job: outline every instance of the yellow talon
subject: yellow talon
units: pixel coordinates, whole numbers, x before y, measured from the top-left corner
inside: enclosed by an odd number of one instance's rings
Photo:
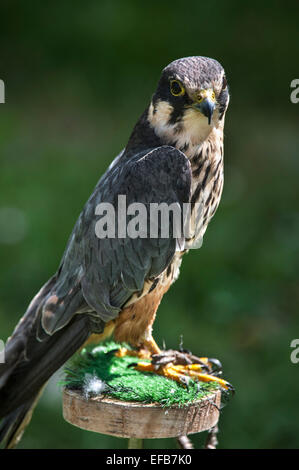
[[[230,387],[227,381],[224,380],[212,375],[189,371],[189,374],[186,374],[197,379],[204,382],[216,382],[220,385],[226,390],[230,388]]]
[[[152,363],[139,362],[135,367],[136,370],[143,372],[153,372],[157,374],[184,384],[186,377],[189,377],[200,381],[207,382],[215,382],[217,383],[226,390],[230,389],[231,385],[225,380],[215,376],[209,374],[201,373],[202,369],[201,364],[182,365],[178,365],[168,364],[160,367],[156,369]]]
[[[152,372],[157,374],[176,381],[187,386],[188,382],[188,379],[192,379],[204,382],[217,382],[224,390],[233,390],[232,386],[226,381],[210,373],[207,373],[207,365],[208,367],[208,372],[212,369],[213,362],[217,360],[210,360],[206,357],[197,358],[201,363],[196,363],[184,365],[171,362],[161,365],[149,362],[140,362],[130,365],[140,372]],[[150,359],[154,349],[151,344],[151,353],[149,349],[132,350],[122,347],[115,353],[117,357],[131,356],[138,357],[141,359]]]

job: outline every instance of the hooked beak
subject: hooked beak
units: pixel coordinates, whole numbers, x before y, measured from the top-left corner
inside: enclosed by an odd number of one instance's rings
[[[214,110],[215,110],[216,102],[215,96],[213,91],[211,90],[204,90],[200,92],[199,99],[200,100],[196,100],[192,106],[192,107],[201,112],[204,116],[208,118],[208,122],[210,126],[211,122],[211,121]]]

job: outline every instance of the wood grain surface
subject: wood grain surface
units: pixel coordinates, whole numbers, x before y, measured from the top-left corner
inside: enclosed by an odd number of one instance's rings
[[[219,390],[198,401],[182,407],[175,406],[164,408],[158,404],[144,404],[137,402],[127,402],[100,396],[86,400],[78,391],[64,389],[63,396],[63,416],[66,421],[82,429],[125,438],[140,438],[138,439],[176,437],[196,433],[210,429],[218,422],[221,397],[221,391]]]

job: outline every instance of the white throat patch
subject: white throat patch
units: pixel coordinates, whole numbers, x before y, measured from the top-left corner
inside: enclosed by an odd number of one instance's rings
[[[203,143],[215,126],[214,118],[209,126],[207,118],[197,111],[191,108],[186,109],[182,120],[176,124],[169,123],[173,108],[167,101],[158,101],[154,107],[152,103],[150,105],[148,115],[148,120],[158,136],[164,139],[168,143],[176,141],[176,147],[181,148],[187,144],[192,147],[197,147]]]

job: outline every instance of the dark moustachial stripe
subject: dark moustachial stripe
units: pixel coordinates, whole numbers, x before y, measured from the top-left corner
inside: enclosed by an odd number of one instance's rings
[[[169,124],[175,124],[181,121],[183,114],[183,108],[177,107],[173,107],[173,109],[170,116],[168,123]]]

